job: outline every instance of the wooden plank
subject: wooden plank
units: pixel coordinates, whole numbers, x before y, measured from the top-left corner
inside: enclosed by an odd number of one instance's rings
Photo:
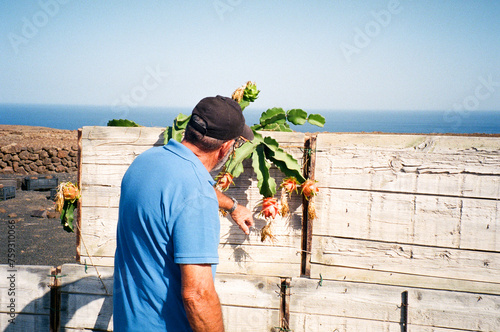
[[[322,187],[350,189],[443,195],[462,197],[490,198],[495,199],[500,198],[500,139],[488,137],[484,138],[402,135],[346,134],[322,134],[318,136],[317,155],[317,177]]]
[[[220,299],[222,305],[245,307],[251,307],[269,309],[279,309],[280,305],[279,297],[277,296],[276,291],[279,291],[280,277],[253,276],[249,275],[237,275],[217,272],[215,282],[215,287]]]
[[[425,195],[418,195],[323,188],[320,194],[316,199],[316,204],[318,216],[313,231],[314,235],[329,235],[350,238],[354,238],[442,247],[471,249],[491,251],[500,251],[500,216],[500,202],[489,200]]]
[[[293,278],[291,284],[290,313],[295,315],[306,314],[320,315],[336,317],[344,317],[386,322],[400,322],[400,315],[401,293],[405,290],[399,287],[337,281],[323,280],[303,278]],[[292,326],[294,332],[296,327]]]
[[[226,327],[234,327],[229,330],[251,331],[264,326],[268,327],[278,321],[279,300],[275,292],[280,281],[280,278],[245,276],[216,273],[215,285],[225,314],[224,319]],[[112,301],[110,296],[105,294],[94,270],[90,266],[86,273],[83,266],[75,264],[65,264],[62,271],[67,275],[63,280],[63,315],[62,319],[64,328],[81,329],[93,329],[112,330]],[[108,289],[112,289],[113,268],[100,267],[99,271]]]
[[[82,136],[83,140],[95,141],[114,142],[114,144],[129,145],[152,145],[157,143],[163,143],[163,133],[166,128],[154,127],[118,127],[96,126],[84,126],[82,129]]]
[[[65,293],[86,294],[97,295],[112,295],[113,289],[113,279],[114,267],[99,267],[97,270],[93,267],[89,265],[86,266],[81,264],[63,264],[61,274],[65,276],[62,279],[62,292]]]
[[[413,330],[413,326],[420,328],[425,327],[437,327],[455,329],[462,331],[495,331],[500,325],[500,296],[443,291],[419,289],[410,289],[408,302],[409,304],[409,323]]]
[[[222,305],[223,322],[226,331],[244,332],[267,331],[272,331],[273,328],[277,326],[279,319],[279,311],[276,309],[268,309],[249,307],[238,307]]]
[[[396,332],[400,332],[402,331],[399,323],[360,319],[327,315],[318,315],[298,313],[292,313],[290,325],[293,332],[329,331],[345,332],[358,331],[375,331]],[[439,330],[439,332],[445,332],[440,330]]]
[[[37,266],[21,265],[13,267],[6,265],[0,265],[0,269],[3,280],[0,284],[0,315],[4,318],[8,317],[7,313],[10,313],[8,306],[11,302],[11,298],[15,300],[15,313],[43,315],[48,315],[50,306],[50,288],[49,290],[51,266]],[[12,280],[7,278],[12,276]],[[32,318],[26,316],[28,320]]]
[[[438,248],[381,242],[360,240],[315,236],[313,242],[312,262],[325,265],[340,266],[362,269],[411,274],[433,277],[496,283],[500,290],[500,253],[486,252],[444,248]]]
[[[67,293],[62,293],[61,329],[71,328],[74,329],[94,329],[106,331],[113,331],[112,310],[112,297],[110,296],[83,294]]]
[[[478,202],[471,200],[463,200],[460,233],[461,231],[461,237],[460,248],[474,248],[493,251],[500,252],[500,200],[494,201],[482,201]]]
[[[458,279],[433,277],[411,274],[383,271],[362,269],[338,266],[311,264],[311,276],[315,278],[322,278],[330,280],[358,282],[373,284],[388,285],[444,290],[467,292],[482,294],[491,294],[496,295],[500,294],[500,289],[498,283],[482,282]]]
[[[48,331],[49,323],[49,314],[27,314],[21,313],[17,314],[15,320],[15,324],[11,324],[8,320],[6,314],[0,312],[1,317],[0,322],[0,330],[4,332],[22,332],[26,331],[35,332],[44,332]]]

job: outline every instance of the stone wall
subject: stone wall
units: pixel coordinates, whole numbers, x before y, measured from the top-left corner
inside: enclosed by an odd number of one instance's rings
[[[60,173],[69,173],[77,171],[77,161],[78,149],[77,145],[63,148],[50,146],[44,147],[32,147],[20,146],[16,143],[0,147],[0,173],[5,174],[17,174],[22,175],[33,174]]]

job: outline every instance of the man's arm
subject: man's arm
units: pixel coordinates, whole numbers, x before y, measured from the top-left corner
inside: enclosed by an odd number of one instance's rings
[[[191,326],[194,332],[224,332],[221,307],[219,299],[214,286],[211,265],[202,264],[198,265],[184,264],[180,265],[182,282],[182,287],[181,292],[186,313]]]
[[[232,218],[235,222],[245,234],[249,235],[249,227],[252,227],[254,224],[252,214],[249,209],[242,205],[238,204],[235,210],[230,214]],[[219,208],[226,210],[231,209],[234,203],[232,199],[224,194],[220,190],[215,189],[217,197],[219,204]]]

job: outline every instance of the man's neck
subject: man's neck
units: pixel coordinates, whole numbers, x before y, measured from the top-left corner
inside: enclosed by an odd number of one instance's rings
[[[193,144],[185,141],[184,139],[181,143],[194,153],[202,163],[204,165],[208,172],[210,172],[218,162],[217,156],[218,154],[218,150],[212,152],[208,152],[208,153],[201,150]]]

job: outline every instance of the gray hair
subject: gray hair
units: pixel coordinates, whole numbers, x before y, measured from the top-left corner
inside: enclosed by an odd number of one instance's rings
[[[205,136],[194,128],[188,122],[184,135],[184,140],[194,145],[204,152],[211,152],[219,149],[222,145],[222,144],[227,141]],[[206,125],[205,121],[195,114],[192,114],[190,122],[193,121],[199,125],[204,128],[206,128]]]

